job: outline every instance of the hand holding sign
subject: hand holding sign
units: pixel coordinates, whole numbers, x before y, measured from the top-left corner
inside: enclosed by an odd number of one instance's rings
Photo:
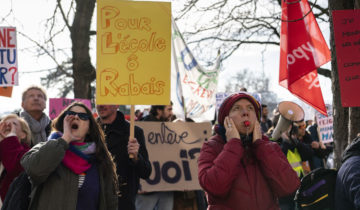
[[[129,138],[128,147],[127,145],[129,157],[136,161],[138,157],[138,153],[140,145],[139,144],[136,139],[137,138],[130,138],[129,136]]]

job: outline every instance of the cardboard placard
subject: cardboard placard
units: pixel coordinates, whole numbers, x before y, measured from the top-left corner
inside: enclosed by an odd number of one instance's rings
[[[140,191],[152,192],[150,191],[195,190],[199,190],[201,188],[198,182],[198,169],[197,162],[203,142],[210,138],[211,134],[211,123],[175,122],[142,122],[137,121],[136,125],[142,128],[144,131],[146,145],[152,167],[152,172],[148,180],[140,180],[141,187]]]

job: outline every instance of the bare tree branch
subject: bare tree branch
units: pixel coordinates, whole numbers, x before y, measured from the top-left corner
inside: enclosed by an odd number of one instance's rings
[[[331,79],[332,75],[331,77],[331,71],[328,69],[322,68],[318,68],[317,70],[318,74],[319,74]]]
[[[54,56],[43,46],[36,41],[31,38],[25,34],[20,31],[18,31],[19,34],[26,38],[33,43],[42,50],[43,50],[45,54],[49,56],[57,66],[58,69],[67,76],[69,77],[73,77],[71,76],[73,75],[64,70],[62,65],[58,63],[58,62]]]
[[[263,45],[274,45],[278,46],[280,44],[281,8],[281,0],[264,0],[260,1],[244,0],[231,1],[229,0],[218,0],[209,2],[204,0],[185,0],[185,5],[180,11],[180,15],[174,20],[182,21],[190,26],[186,30],[182,32],[184,38],[191,47],[197,58],[205,63],[210,60],[214,60],[216,56],[215,50],[220,48],[225,54],[223,58],[228,58],[237,50],[244,45],[262,44]],[[328,22],[328,15],[327,6],[323,4],[314,3],[316,0],[310,3],[318,20]],[[194,17],[198,18],[195,21]]]
[[[71,27],[68,21],[68,18],[69,12],[66,16],[65,14],[61,4],[61,0],[57,0],[57,7],[60,9],[61,15],[63,19],[65,24],[69,30],[70,31],[71,31]]]

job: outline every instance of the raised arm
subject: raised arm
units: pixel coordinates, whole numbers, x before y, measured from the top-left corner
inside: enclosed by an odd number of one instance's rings
[[[60,165],[63,158],[64,158],[65,152],[69,146],[67,142],[64,139],[60,138],[58,139],[40,143],[36,145],[21,158],[21,164],[26,172],[28,174],[35,185],[39,184],[44,182],[51,173]]]
[[[23,169],[20,163],[20,161],[23,155],[30,149],[27,145],[23,144],[21,144],[17,137],[18,136],[8,136],[0,142],[0,159],[3,164],[6,171],[11,174],[19,174]]]
[[[198,161],[198,174],[199,182],[203,189],[209,193],[218,196],[224,196],[227,194],[231,187],[235,178],[238,176],[236,168],[241,164],[241,160],[244,155],[244,149],[240,140],[240,139],[233,138],[224,145],[214,140],[210,140],[204,143],[203,147],[202,147]],[[218,135],[212,138],[220,138]]]

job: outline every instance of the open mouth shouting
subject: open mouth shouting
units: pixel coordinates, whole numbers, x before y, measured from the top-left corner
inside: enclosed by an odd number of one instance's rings
[[[88,110],[81,106],[76,105],[71,108],[71,109],[66,111],[65,114],[66,115],[64,119],[64,134],[63,136],[65,136],[67,141],[84,141],[87,136],[89,132],[90,122],[90,121],[94,119],[90,117],[92,117]],[[66,126],[67,129],[65,129]]]
[[[71,128],[72,130],[76,130],[80,127],[79,126],[75,121],[74,123],[72,123]]]

